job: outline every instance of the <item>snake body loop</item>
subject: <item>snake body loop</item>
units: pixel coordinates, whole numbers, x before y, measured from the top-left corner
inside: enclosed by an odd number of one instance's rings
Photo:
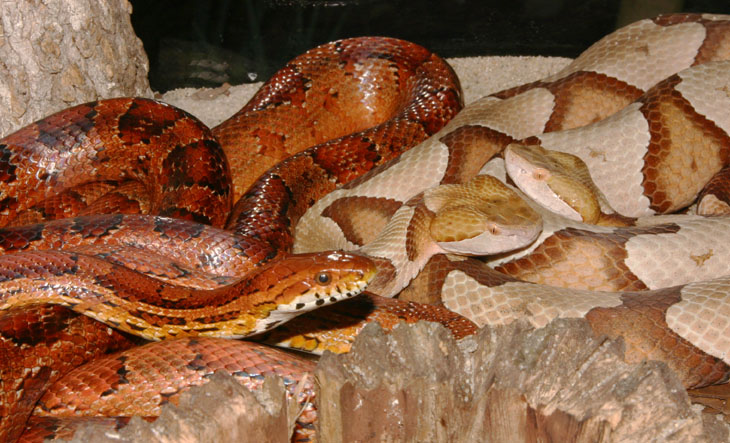
[[[153,340],[195,335],[240,337],[263,332],[303,312],[359,294],[374,275],[373,263],[363,256],[336,252],[290,255],[292,230],[301,214],[323,194],[391,158],[440,129],[462,107],[461,90],[453,70],[437,56],[416,45],[395,39],[366,37],[339,41],[316,48],[289,62],[238,114],[212,132],[189,114],[153,100],[130,98],[102,100],[63,110],[0,140],[0,223],[9,227],[0,233],[4,254],[0,290],[0,366],[3,396],[0,400],[0,439],[12,441],[19,436],[32,406],[45,389],[71,368],[101,353],[130,346],[135,341],[108,329],[106,325]],[[273,163],[263,161],[255,155],[279,159],[318,144],[264,173]],[[267,164],[249,177],[237,173],[254,163]],[[82,321],[50,302],[86,315]],[[192,281],[206,289],[193,289],[177,286]],[[303,123],[323,130],[301,131]],[[237,196],[242,196],[235,210],[230,209]],[[364,105],[351,107],[352,98]],[[228,231],[218,229],[228,220]],[[76,346],[76,341],[98,342]],[[380,87],[383,79],[393,87]],[[136,216],[137,211],[156,215]],[[168,253],[166,247],[182,248]]]

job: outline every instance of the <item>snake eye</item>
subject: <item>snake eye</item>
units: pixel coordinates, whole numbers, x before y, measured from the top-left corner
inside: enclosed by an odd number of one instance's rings
[[[320,284],[324,285],[329,283],[331,281],[331,277],[329,273],[327,272],[321,272],[316,275],[316,281]]]

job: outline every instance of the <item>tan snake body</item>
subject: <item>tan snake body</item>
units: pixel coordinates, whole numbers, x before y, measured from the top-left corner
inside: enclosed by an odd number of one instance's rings
[[[625,193],[619,184],[631,182],[639,197],[608,197],[622,214],[637,216],[687,206],[702,188],[697,184],[721,170],[727,161],[728,137],[724,129],[727,76],[722,62],[708,62],[730,58],[730,22],[728,16],[671,15],[637,22],[602,39],[560,72],[544,80],[489,96],[469,105],[440,132],[394,161],[326,196],[308,211],[297,226],[295,250],[304,251],[327,247],[347,249],[364,248],[378,257],[378,266],[410,259],[403,246],[416,228],[401,220],[400,232],[393,235],[391,217],[419,193],[451,183],[464,183],[480,171],[505,176],[497,162],[484,163],[511,143],[521,141],[526,144],[549,141],[551,149],[573,149],[589,165],[610,162],[612,166],[594,176],[599,188],[608,184]],[[639,226],[622,228],[595,227],[552,215],[533,203],[529,204],[542,218],[542,234],[529,245],[491,258],[497,269],[523,279],[575,288],[630,291],[667,287],[647,293],[605,293],[522,283],[473,260],[436,255],[414,283],[421,299],[436,300],[480,325],[504,323],[527,317],[538,327],[554,317],[587,317],[598,333],[627,337],[631,361],[653,358],[665,361],[677,371],[687,387],[726,381],[730,375],[730,347],[725,341],[730,325],[724,318],[729,301],[723,276],[727,274],[726,219],[677,216],[654,220],[642,219]],[[697,172],[689,187],[675,186],[684,174],[664,176],[656,170]],[[415,271],[393,267],[391,273],[406,284],[423,265],[413,260]],[[628,114],[635,124],[618,123]],[[698,66],[664,81],[660,81],[694,65]],[[391,231],[387,248],[382,230]],[[382,246],[376,249],[366,246],[373,241]],[[702,147],[701,154],[687,150]]]

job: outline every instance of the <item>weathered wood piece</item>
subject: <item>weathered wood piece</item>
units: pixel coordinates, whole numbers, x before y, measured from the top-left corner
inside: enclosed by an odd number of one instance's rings
[[[623,360],[623,343],[594,336],[585,320],[556,320],[540,330],[521,322],[498,328],[484,328],[478,335],[456,342],[442,325],[421,322],[415,325],[400,325],[387,335],[374,323],[362,331],[349,355],[324,355],[316,369],[318,421],[317,433],[319,442],[406,441],[490,442],[539,441],[589,442],[652,441],[728,441],[728,426],[690,405],[689,398],[674,374],[662,363],[627,364]],[[159,419],[151,424],[136,418],[122,430],[110,433],[108,428],[90,426],[76,434],[74,441],[288,441],[298,405],[285,405],[283,384],[267,382],[264,392],[253,395],[231,378],[218,373],[211,382],[182,396],[180,406],[166,405]]]
[[[0,106],[4,111],[0,123],[0,135],[4,135],[51,113],[73,105],[102,98],[122,96],[152,96],[147,78],[149,63],[141,42],[135,34],[130,21],[131,6],[127,0],[94,1],[90,0],[47,0],[0,2]]]
[[[703,427],[701,413],[691,408],[687,394],[671,371],[663,363],[651,362],[631,366],[622,360],[623,348],[620,342],[593,337],[589,326],[582,320],[559,320],[538,331],[522,322],[499,328],[485,328],[476,336],[467,338],[456,344],[445,329],[436,324],[419,324],[414,327],[398,327],[388,336],[376,327],[366,327],[349,355],[323,357],[315,373],[320,389],[316,402],[319,413],[318,435],[322,441],[438,441],[461,442],[486,441],[681,441],[726,440],[727,428],[717,427],[711,439]]]

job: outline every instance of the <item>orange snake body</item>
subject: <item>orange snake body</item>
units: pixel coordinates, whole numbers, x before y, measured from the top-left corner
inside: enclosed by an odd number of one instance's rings
[[[264,331],[302,312],[356,294],[371,278],[375,268],[367,258],[347,253],[290,254],[292,228],[306,209],[325,193],[386,161],[440,129],[462,107],[461,90],[455,74],[442,59],[414,44],[387,38],[357,38],[326,44],[298,57],[281,70],[240,112],[212,133],[195,118],[168,105],[145,99],[122,98],[94,102],[63,110],[0,140],[0,223],[9,227],[0,233],[4,254],[0,282],[0,389],[0,440],[13,441],[21,435],[28,415],[44,390],[70,369],[106,353],[133,345],[138,341],[107,326],[154,339],[192,335],[243,336]],[[333,137],[278,164],[255,181],[246,193],[232,184],[229,173],[266,160],[237,160],[238,152],[264,152],[270,163]],[[301,137],[302,132],[286,121],[313,126],[326,119],[351,123]],[[215,276],[199,290],[174,285],[197,272]],[[358,116],[347,100],[359,96],[366,114]],[[392,90],[379,87],[384,76],[389,76]],[[150,257],[163,255],[162,271]],[[125,215],[138,212],[157,214],[165,217]],[[300,140],[284,150],[281,141]],[[87,314],[82,317],[49,302]],[[234,195],[243,195],[231,210]],[[262,148],[273,144],[273,155]],[[236,186],[249,186],[235,177]],[[50,218],[63,220],[37,224]]]

